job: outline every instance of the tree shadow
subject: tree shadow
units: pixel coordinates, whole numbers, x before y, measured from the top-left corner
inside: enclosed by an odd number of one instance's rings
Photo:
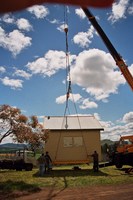
[[[8,181],[0,183],[0,199],[14,199],[14,198],[22,195],[22,193],[26,195],[28,192],[28,194],[31,193],[40,191],[41,189],[37,186],[33,184],[28,184],[23,181],[14,181],[8,180]],[[17,193],[14,193],[14,191],[17,191]]]

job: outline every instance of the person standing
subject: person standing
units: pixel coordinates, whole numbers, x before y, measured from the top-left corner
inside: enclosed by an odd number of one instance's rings
[[[44,175],[45,163],[45,157],[43,152],[41,155],[37,160],[39,164],[39,175],[42,176]]]
[[[45,155],[45,172],[49,172],[51,168],[52,160],[50,156],[48,150]]]
[[[98,172],[99,170],[99,155],[98,155],[97,151],[93,151],[95,152],[91,155],[93,158],[93,168],[94,172]]]

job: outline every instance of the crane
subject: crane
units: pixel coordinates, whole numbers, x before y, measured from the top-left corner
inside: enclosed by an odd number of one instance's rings
[[[133,77],[130,72],[126,64],[120,55],[116,50],[107,36],[101,27],[98,23],[96,19],[92,13],[90,12],[88,8],[84,7],[82,7],[82,9],[87,17],[91,23],[102,39],[108,49],[115,61],[117,66],[118,66],[121,71],[127,82],[133,91]]]

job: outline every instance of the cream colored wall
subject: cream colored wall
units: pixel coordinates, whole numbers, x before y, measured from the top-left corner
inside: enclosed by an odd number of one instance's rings
[[[45,146],[45,151],[48,151],[53,161],[56,160],[86,160],[87,158],[87,154],[92,154],[94,151],[95,150],[99,153],[99,157],[101,161],[101,151],[100,136],[100,132],[96,130],[88,131],[75,131],[63,130],[61,131],[50,131],[49,138]],[[64,147],[64,145],[63,141],[64,137],[83,137],[83,146],[75,147]],[[92,159],[90,156],[89,158],[90,162]]]

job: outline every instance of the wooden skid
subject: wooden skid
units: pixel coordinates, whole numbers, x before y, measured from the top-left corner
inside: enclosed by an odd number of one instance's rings
[[[62,165],[75,164],[89,164],[89,160],[57,160],[53,161],[53,164],[56,165]]]

